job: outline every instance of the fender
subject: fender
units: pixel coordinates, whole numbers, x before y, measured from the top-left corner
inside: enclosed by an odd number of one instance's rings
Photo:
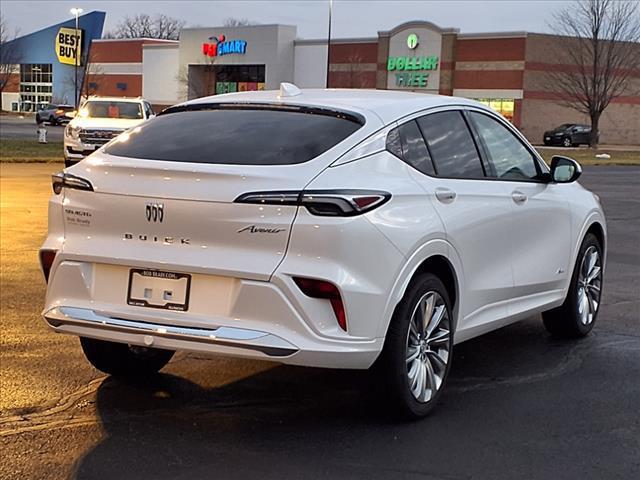
[[[575,242],[572,248],[570,265],[574,269],[580,247],[589,228],[596,223],[597,223],[601,226],[604,233],[604,243],[602,255],[602,262],[603,276],[606,271],[606,262],[608,239],[607,228],[605,219],[600,210],[592,209],[588,214],[580,230],[579,234],[575,236]],[[563,286],[564,296],[566,297],[573,275],[572,271],[572,275],[568,277],[566,284]]]
[[[383,316],[383,321],[378,332],[378,337],[385,337],[396,306],[401,300],[410,282],[417,270],[424,261],[434,256],[441,256],[448,260],[453,268],[456,281],[456,295],[458,299],[454,308],[453,314],[454,318],[454,329],[457,324],[460,301],[460,292],[463,291],[464,278],[462,264],[453,246],[447,240],[440,238],[436,238],[428,241],[418,247],[408,257],[396,278],[386,304]]]

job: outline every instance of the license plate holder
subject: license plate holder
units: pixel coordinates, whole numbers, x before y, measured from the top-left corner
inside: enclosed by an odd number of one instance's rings
[[[189,274],[148,269],[130,269],[127,296],[127,305],[178,311],[188,311],[191,279],[191,275]]]

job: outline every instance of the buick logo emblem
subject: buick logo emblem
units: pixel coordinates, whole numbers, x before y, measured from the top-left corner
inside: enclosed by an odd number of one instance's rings
[[[163,222],[164,214],[164,204],[160,203],[147,203],[145,211],[146,215],[147,222],[161,223]]]

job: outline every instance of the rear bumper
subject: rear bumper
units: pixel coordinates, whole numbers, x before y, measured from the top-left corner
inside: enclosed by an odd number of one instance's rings
[[[85,331],[92,337],[111,339],[113,333],[128,337],[127,343],[131,343],[173,349],[177,349],[179,345],[187,349],[200,350],[209,346],[220,346],[260,352],[269,357],[286,357],[295,354],[298,350],[294,345],[274,335],[261,331],[230,327],[196,328],[138,321],[115,317],[86,308],[54,307],[43,314],[48,325],[56,331],[74,333]]]
[[[193,273],[192,296],[188,311],[174,311],[130,305],[126,304],[126,278],[128,267],[95,264],[64,259],[59,254],[50,273],[45,310],[42,314],[47,325],[56,332],[121,343],[165,349],[273,361],[287,364],[328,368],[365,369],[371,366],[381,351],[385,339],[356,337],[341,331],[334,320],[330,322],[324,320],[333,314],[328,302],[310,298],[288,288],[288,283],[224,278]],[[292,301],[291,296],[299,294],[303,303]],[[328,324],[330,328],[323,331],[319,328]]]

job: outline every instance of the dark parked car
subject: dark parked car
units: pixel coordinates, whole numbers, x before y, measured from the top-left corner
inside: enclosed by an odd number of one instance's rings
[[[583,144],[589,144],[590,142],[591,127],[589,125],[579,124],[562,124],[554,129],[544,132],[543,139],[544,145],[560,145],[566,147],[574,147]]]
[[[64,123],[67,123],[72,119],[66,114],[74,110],[74,106],[63,104],[48,104],[41,110],[36,113],[36,123],[48,122],[52,125],[56,125]]]

